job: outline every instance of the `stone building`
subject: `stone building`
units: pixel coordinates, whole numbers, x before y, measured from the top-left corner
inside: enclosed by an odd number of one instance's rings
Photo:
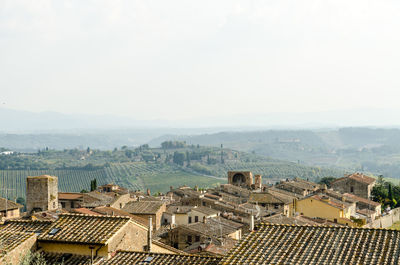
[[[249,171],[228,171],[228,184],[230,184],[243,187],[251,188],[251,187],[253,183],[253,173]]]
[[[30,213],[33,211],[49,211],[58,209],[58,178],[54,176],[43,175],[41,176],[31,177],[27,177],[26,199],[27,205],[27,212]]]
[[[372,189],[376,182],[374,178],[366,176],[361,173],[356,173],[340,178],[336,180],[331,183],[332,188],[342,193],[350,193],[363,198],[370,199]]]
[[[134,201],[126,204],[122,209],[122,210],[127,212],[131,214],[139,216],[145,219],[152,218],[153,226],[153,230],[158,230],[160,227],[162,223],[162,218],[163,214],[166,210],[166,205],[164,202],[158,201]]]
[[[7,231],[0,229],[0,264],[19,264],[22,259],[30,251],[35,250],[36,244],[36,235],[33,233],[27,233]]]

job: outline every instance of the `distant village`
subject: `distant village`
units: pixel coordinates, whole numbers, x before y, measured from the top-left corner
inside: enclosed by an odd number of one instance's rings
[[[228,183],[206,190],[187,186],[171,187],[166,194],[151,195],[151,191],[133,191],[111,183],[97,187],[93,187],[93,191],[81,193],[58,192],[58,177],[45,175],[28,177],[26,181],[26,207],[4,198],[0,198],[0,264],[298,264],[400,264],[400,231],[388,229],[393,223],[400,220],[400,209],[382,209],[380,203],[371,200],[371,192],[376,180],[359,172],[334,180],[329,188],[325,185],[298,178],[283,180],[274,184],[264,184],[262,176],[248,171],[228,171],[227,175]]]

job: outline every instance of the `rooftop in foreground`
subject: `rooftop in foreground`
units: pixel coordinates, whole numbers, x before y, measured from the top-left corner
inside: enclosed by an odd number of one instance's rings
[[[114,257],[107,261],[101,264],[108,265],[117,265],[140,264],[165,265],[169,264],[180,265],[214,265],[219,264],[220,259],[222,258],[209,256],[204,256],[177,254],[148,253],[146,252],[136,252],[118,251]]]
[[[400,264],[400,231],[394,230],[341,227],[321,226],[302,226],[290,225],[268,224],[264,223],[259,225],[257,229],[240,241],[221,262],[221,264],[333,264]]]

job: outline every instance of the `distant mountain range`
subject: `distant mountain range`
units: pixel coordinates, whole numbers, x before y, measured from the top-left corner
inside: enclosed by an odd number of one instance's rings
[[[54,112],[33,112],[0,108],[0,132],[28,133],[59,132],[88,132],[88,130],[105,130],[146,128],[147,129],[163,128],[163,133],[168,133],[166,129],[181,128],[197,128],[197,130],[192,130],[193,133],[205,133],[210,132],[238,130],[243,131],[266,129],[305,129],[334,128],[356,126],[389,126],[393,127],[400,126],[400,111],[387,110],[381,109],[365,109],[318,112],[278,113],[259,113],[221,116],[217,115],[213,117],[196,118],[184,120],[146,120],[136,119],[127,116],[105,115],[73,114],[66,114]]]

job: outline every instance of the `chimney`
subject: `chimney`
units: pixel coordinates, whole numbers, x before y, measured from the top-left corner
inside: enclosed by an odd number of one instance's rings
[[[150,252],[151,252],[152,238],[152,217],[149,217],[148,235],[147,242],[148,240],[147,244],[148,242],[147,247],[147,251]]]
[[[250,231],[254,231],[254,217],[255,216],[251,215],[250,226]]]
[[[171,225],[175,225],[176,221],[176,218],[174,214],[172,215],[171,216]]]
[[[255,175],[255,188],[257,189],[261,189],[262,185],[262,176],[260,175]]]
[[[147,189],[147,195],[150,196],[151,195],[150,190],[151,189]]]

